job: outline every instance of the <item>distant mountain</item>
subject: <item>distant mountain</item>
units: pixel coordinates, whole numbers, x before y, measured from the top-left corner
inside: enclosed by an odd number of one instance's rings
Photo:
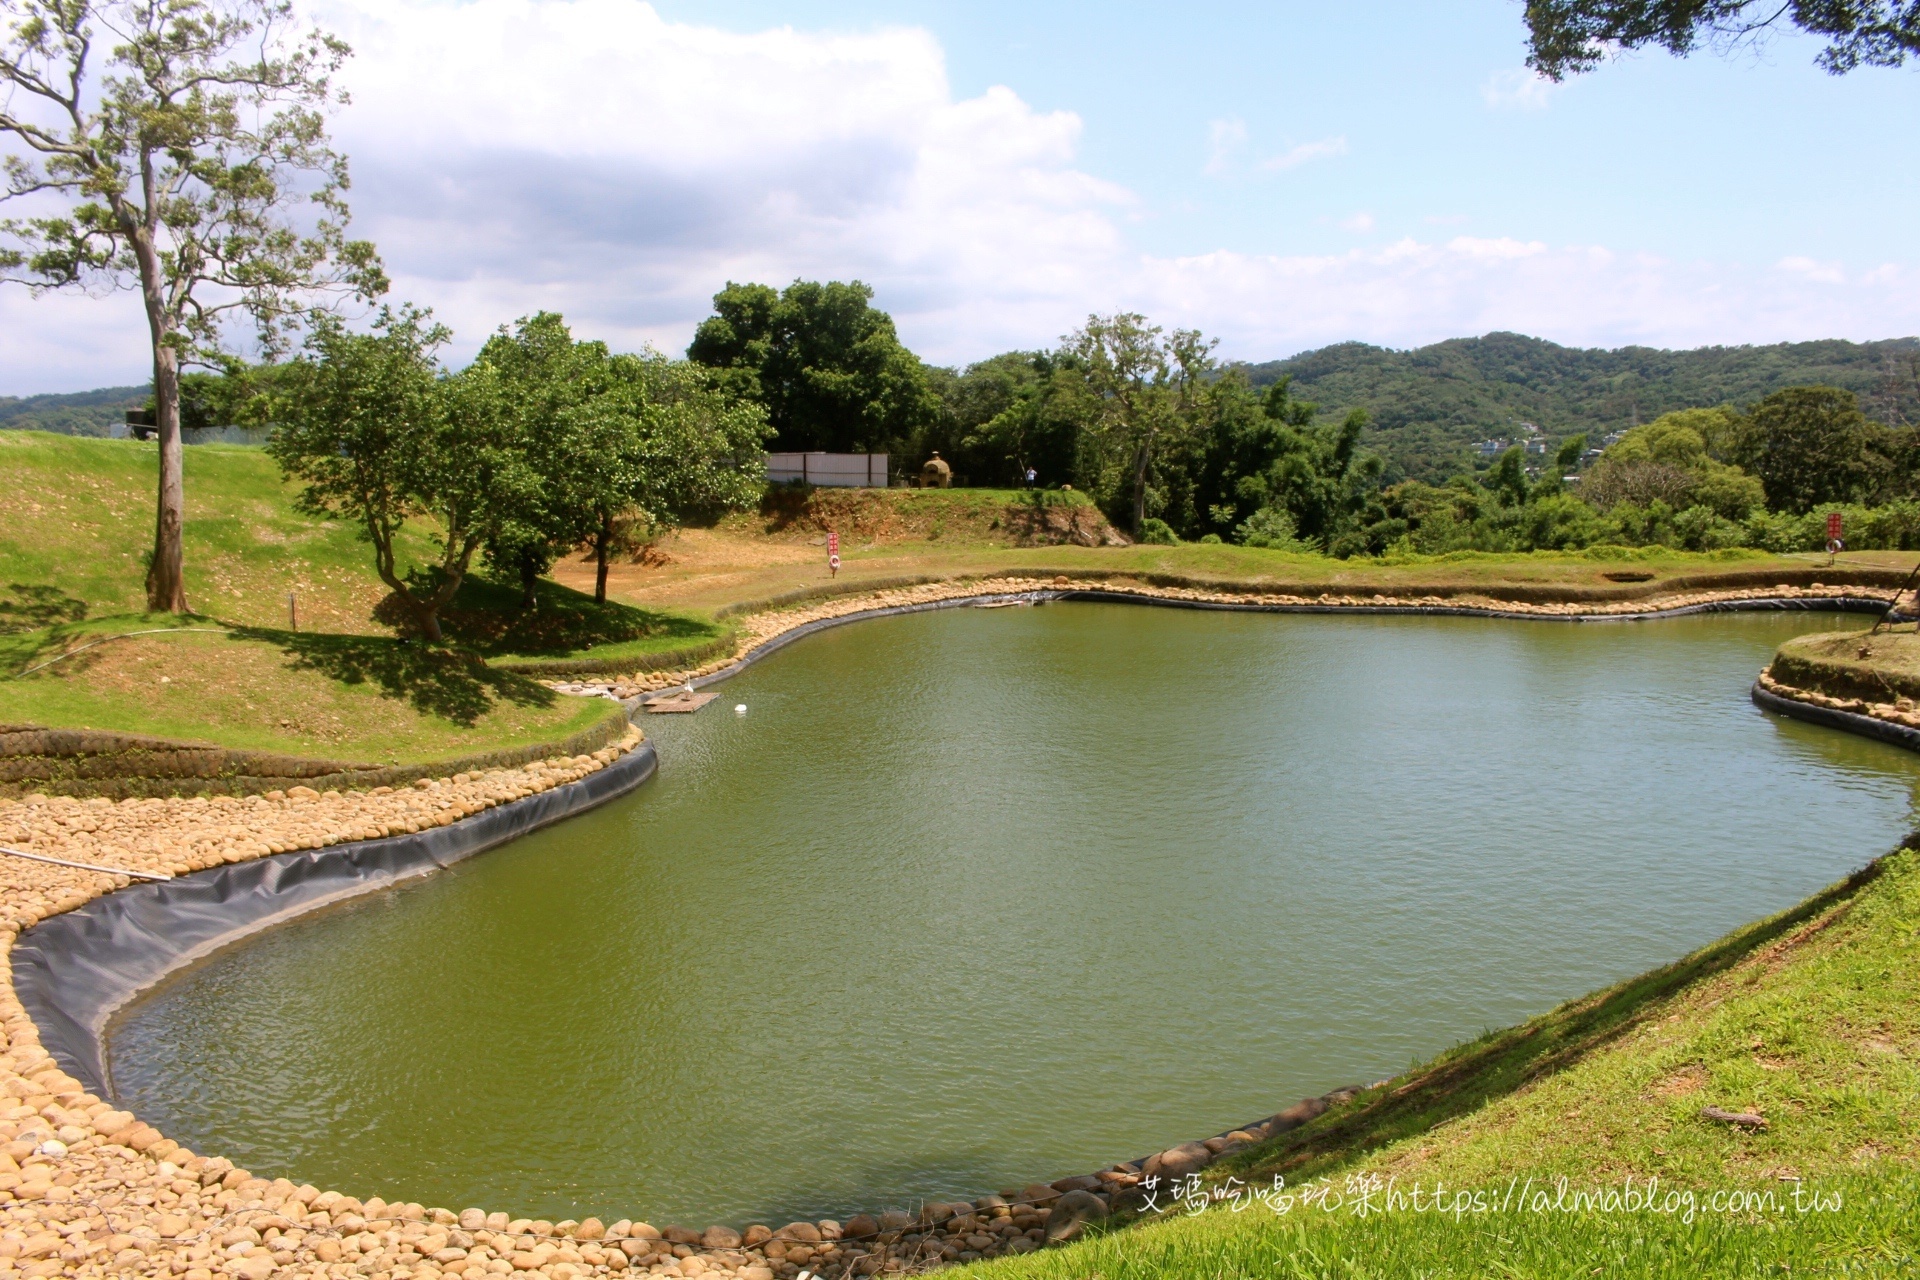
[[[124,423],[126,408],[143,406],[150,392],[148,385],[104,388],[86,392],[66,394],[47,394],[24,397],[0,397],[0,429],[29,429],[84,436],[107,436],[114,424]]]
[[[1481,440],[1515,438],[1529,422],[1552,441],[1586,431],[1597,445],[1605,436],[1675,409],[1731,403],[1743,406],[1787,385],[1826,384],[1856,391],[1869,415],[1894,425],[1920,421],[1920,337],[1860,343],[1840,340],[1672,351],[1635,346],[1612,350],[1570,348],[1518,334],[1500,332],[1403,351],[1355,343],[1336,344],[1284,360],[1244,366],[1257,387],[1292,374],[1294,394],[1336,414],[1362,406],[1372,418],[1367,441],[1389,458],[1391,474],[1439,482],[1470,467],[1480,456],[1470,447]]]

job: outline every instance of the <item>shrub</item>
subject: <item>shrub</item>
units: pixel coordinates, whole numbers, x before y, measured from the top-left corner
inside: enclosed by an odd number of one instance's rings
[[[1305,545],[1296,537],[1296,526],[1292,516],[1285,508],[1270,506],[1257,510],[1236,529],[1236,536],[1241,544],[1253,547],[1284,550],[1306,550]]]
[[[1167,545],[1178,545],[1180,540],[1170,525],[1165,521],[1156,517],[1148,517],[1142,523],[1139,541],[1144,544]]]

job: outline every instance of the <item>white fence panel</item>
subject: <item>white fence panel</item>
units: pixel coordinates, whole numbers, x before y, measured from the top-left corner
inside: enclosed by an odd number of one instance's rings
[[[767,478],[770,483],[788,483],[798,481],[821,487],[887,487],[889,455],[885,453],[842,454],[821,452],[789,452],[767,454]]]

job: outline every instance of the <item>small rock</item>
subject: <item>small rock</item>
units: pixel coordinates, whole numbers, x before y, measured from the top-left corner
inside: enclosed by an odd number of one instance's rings
[[[765,1243],[772,1238],[773,1233],[770,1228],[762,1224],[755,1224],[748,1227],[742,1237],[742,1242],[745,1247],[755,1247]]]
[[[1023,1188],[1019,1194],[1019,1199],[1024,1202],[1035,1205],[1045,1204],[1057,1199],[1060,1193],[1050,1186],[1036,1183]]]
[[[1045,1228],[1047,1243],[1057,1243],[1073,1239],[1084,1233],[1088,1224],[1102,1220],[1108,1213],[1107,1202],[1089,1190],[1075,1189],[1065,1192],[1053,1206]]]
[[[878,1234],[880,1228],[878,1222],[871,1216],[863,1213],[856,1215],[843,1225],[843,1237],[852,1240],[866,1239]]]
[[[1162,1178],[1181,1178],[1204,1168],[1212,1162],[1215,1154],[1201,1143],[1189,1142],[1156,1154],[1147,1160],[1144,1171],[1147,1176],[1158,1176]]]
[[[717,1250],[738,1248],[742,1243],[742,1235],[728,1227],[715,1225],[708,1228],[701,1235],[699,1243],[705,1248]]]
[[[821,1243],[823,1237],[821,1231],[814,1223],[802,1221],[791,1223],[774,1233],[777,1238],[809,1244]]]
[[[696,1245],[701,1243],[701,1233],[682,1226],[669,1225],[660,1232],[662,1238],[673,1244]]]
[[[1102,1183],[1098,1177],[1091,1175],[1084,1175],[1059,1179],[1051,1184],[1052,1188],[1064,1194],[1073,1191],[1097,1191]]]
[[[1307,1098],[1277,1113],[1265,1123],[1269,1135],[1283,1133],[1299,1127],[1327,1111],[1330,1105],[1325,1098]]]

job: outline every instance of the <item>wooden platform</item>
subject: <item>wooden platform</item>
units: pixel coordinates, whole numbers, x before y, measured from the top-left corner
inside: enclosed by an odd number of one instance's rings
[[[718,692],[697,692],[690,694],[681,692],[673,695],[648,701],[642,705],[647,712],[657,714],[681,714],[695,712],[718,697]]]

